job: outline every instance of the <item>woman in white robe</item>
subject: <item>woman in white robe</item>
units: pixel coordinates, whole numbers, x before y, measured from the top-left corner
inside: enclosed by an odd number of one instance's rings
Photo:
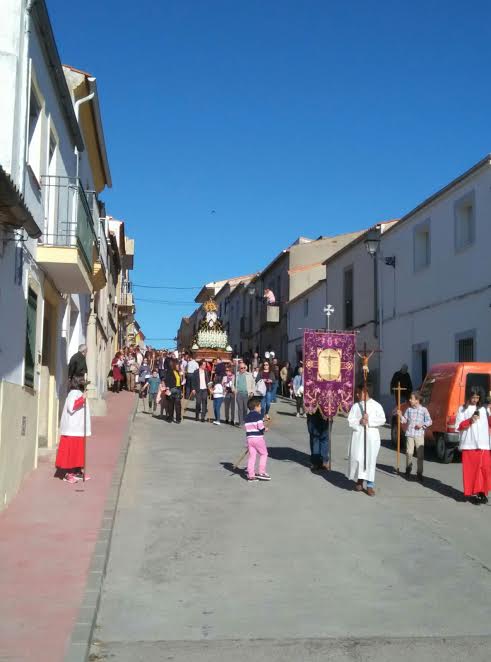
[[[349,451],[348,477],[356,482],[355,491],[363,491],[363,481],[367,481],[367,494],[375,496],[375,475],[377,458],[381,443],[379,429],[386,421],[384,410],[381,405],[370,397],[369,386],[367,390],[367,397],[366,404],[363,398],[363,387],[357,390],[358,401],[351,408],[348,418],[348,424],[353,431]],[[364,467],[364,429],[366,425],[367,432],[366,471]]]

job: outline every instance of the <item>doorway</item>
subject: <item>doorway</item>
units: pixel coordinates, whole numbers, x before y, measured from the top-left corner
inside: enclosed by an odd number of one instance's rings
[[[56,368],[57,318],[57,306],[52,305],[46,298],[44,304],[43,337],[40,376],[38,444],[40,448],[52,447],[56,445],[57,435],[57,429],[58,407],[56,395]]]
[[[412,361],[412,372],[411,376],[413,387],[418,389],[422,384],[428,371],[429,353],[429,343],[421,343],[413,346],[412,351],[413,360]]]

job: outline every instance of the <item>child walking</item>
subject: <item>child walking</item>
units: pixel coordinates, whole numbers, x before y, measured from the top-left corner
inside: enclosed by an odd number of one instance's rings
[[[464,495],[469,498],[471,502],[477,505],[488,503],[488,494],[491,489],[491,445],[490,438],[491,412],[489,406],[484,406],[482,395],[478,388],[472,388],[464,406],[459,407],[456,418],[456,428],[460,434],[460,440],[459,449],[462,454],[462,466]]]
[[[148,385],[148,401],[149,409],[153,416],[155,415],[157,403],[157,398],[160,388],[160,384],[161,382],[158,374],[158,370],[154,369],[150,378],[147,383]]]
[[[304,384],[303,369],[304,368],[300,367],[297,374],[293,379],[292,385],[296,403],[296,417],[305,417],[304,402],[303,398],[304,392]]]
[[[211,387],[213,402],[214,419],[213,424],[217,425],[221,425],[221,408],[224,398],[224,388],[222,384],[221,378],[218,379]]]
[[[84,437],[91,436],[91,429],[89,405],[84,394],[85,384],[83,377],[74,377],[71,381],[70,389],[65,402],[60,422],[60,440],[55,463],[57,471],[55,475],[70,483],[75,483],[82,479],[85,465],[85,451]],[[90,478],[85,474],[85,481]]]
[[[348,478],[355,481],[355,491],[363,492],[363,484],[366,479],[367,492],[368,496],[375,496],[375,475],[377,458],[381,443],[379,429],[385,422],[385,414],[382,406],[371,397],[371,386],[367,384],[358,387],[356,393],[358,401],[352,407],[348,416],[349,427],[353,430],[349,453]],[[365,428],[366,430],[366,459],[364,455],[364,446]]]
[[[265,428],[261,411],[261,406],[262,398],[255,396],[250,398],[247,405],[249,411],[245,419],[246,438],[249,456],[247,468],[248,482],[254,482],[258,480],[268,481],[272,478],[266,473],[266,468],[268,453],[264,436]],[[257,453],[260,457],[259,462],[259,472],[256,476],[255,468]]]
[[[402,424],[407,424],[406,433],[406,468],[405,475],[408,480],[412,472],[412,464],[415,448],[417,457],[417,479],[423,483],[424,448],[425,430],[432,425],[432,420],[426,407],[422,406],[421,401],[421,394],[417,391],[413,391],[409,399],[409,406],[404,415],[401,410],[397,411]]]

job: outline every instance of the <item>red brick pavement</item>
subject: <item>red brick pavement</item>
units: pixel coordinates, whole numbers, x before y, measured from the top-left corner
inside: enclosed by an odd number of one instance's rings
[[[44,457],[36,470],[27,476],[18,494],[4,512],[0,513],[0,660],[17,661],[56,662],[62,661],[82,600],[91,558],[98,535],[112,476],[134,407],[134,395],[124,392],[117,395],[109,394],[107,416],[92,418],[93,434],[87,441],[88,473],[93,480],[72,485],[54,478],[53,457]]]

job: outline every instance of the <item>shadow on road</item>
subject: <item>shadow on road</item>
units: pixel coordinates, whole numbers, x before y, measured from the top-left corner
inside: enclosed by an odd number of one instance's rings
[[[244,468],[240,468],[240,467],[235,468],[232,462],[221,462],[220,464],[224,469],[228,471],[232,474],[239,475],[242,479],[247,480],[246,470],[244,466]]]
[[[338,471],[332,470],[328,472],[323,472],[318,474],[328,482],[334,486],[347,491],[353,491],[354,487],[354,482],[348,479],[346,475]]]
[[[281,411],[279,410],[274,413],[276,413],[282,416],[296,417],[296,412],[285,411]]]
[[[434,491],[443,496],[454,499],[457,502],[465,502],[466,499],[462,492],[451,486],[443,483],[439,480],[432,477],[425,476],[423,486],[425,488]],[[377,469],[397,477],[398,475],[395,468],[389,465],[381,464],[377,463]],[[413,473],[409,480],[405,478],[403,471],[401,469],[400,479],[409,482],[416,482],[416,477]]]
[[[270,446],[268,449],[268,454],[271,459],[282,461],[294,462],[306,467],[310,467],[310,455],[290,447],[278,447]]]

